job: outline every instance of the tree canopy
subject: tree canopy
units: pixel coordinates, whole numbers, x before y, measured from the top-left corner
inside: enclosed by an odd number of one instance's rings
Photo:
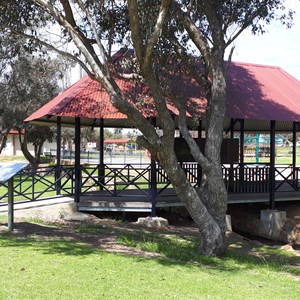
[[[21,46],[19,41],[11,40],[2,36],[1,40],[0,59],[2,71],[0,81],[1,90],[0,115],[1,141],[1,151],[5,146],[6,140],[11,129],[19,130],[19,137],[21,144],[21,148],[26,158],[31,162],[38,162],[40,158],[41,148],[44,142],[53,138],[54,130],[47,127],[25,125],[23,121],[28,115],[32,113],[39,107],[47,102],[57,94],[60,88],[59,81],[63,77],[62,70],[65,64],[62,60],[52,59],[46,56],[42,57],[35,55],[29,55],[26,49]],[[32,143],[36,149],[34,158],[27,149],[27,142]]]

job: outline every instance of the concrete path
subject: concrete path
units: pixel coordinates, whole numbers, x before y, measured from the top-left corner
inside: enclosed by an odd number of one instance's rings
[[[44,219],[51,220],[60,218],[64,217],[64,215],[72,213],[77,210],[74,202],[74,198],[70,197],[57,197],[45,200],[30,201],[21,203],[15,202],[14,205],[14,216],[17,218],[21,218],[36,217]],[[7,215],[8,212],[7,205],[8,204],[2,203],[0,205],[0,215]]]

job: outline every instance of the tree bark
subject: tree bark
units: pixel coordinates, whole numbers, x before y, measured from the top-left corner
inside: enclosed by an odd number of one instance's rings
[[[0,154],[1,154],[3,150],[6,146],[7,139],[8,137],[8,132],[6,135],[6,133],[2,135],[2,138],[0,148]]]
[[[22,141],[22,135],[21,130],[18,130],[19,136],[19,140],[21,148],[21,150],[25,158],[27,159],[29,163],[34,165],[35,163],[35,159],[31,154],[28,149],[27,142],[26,134],[24,134],[23,139]]]

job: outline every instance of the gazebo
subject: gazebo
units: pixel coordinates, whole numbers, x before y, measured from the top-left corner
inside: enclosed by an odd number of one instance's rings
[[[300,169],[296,165],[296,133],[299,129],[300,115],[300,82],[278,67],[231,62],[227,66],[227,102],[226,117],[224,121],[224,131],[230,138],[224,140],[224,159],[223,172],[229,195],[228,203],[255,202],[268,203],[273,209],[276,201],[293,200],[300,195],[298,177]],[[61,126],[75,126],[75,160],[74,171],[75,187],[74,196],[80,210],[114,210],[151,211],[154,216],[156,206],[167,207],[181,205],[172,191],[166,175],[153,160],[149,165],[139,168],[129,165],[114,168],[104,164],[104,145],[103,128],[108,127],[133,127],[125,115],[119,112],[110,104],[108,95],[100,84],[85,76],[72,86],[60,94],[27,118],[24,122],[32,122],[44,125],[57,125],[57,186],[59,190],[63,170],[60,154],[61,145],[60,140]],[[100,163],[94,167],[96,171],[86,171],[80,163],[80,126],[100,127]],[[262,165],[244,163],[244,132],[268,132],[270,136],[270,162]],[[190,106],[194,112],[193,116],[197,118],[198,141],[200,146],[204,143],[203,134],[206,124],[204,112],[206,105],[206,100],[197,87],[191,83],[187,85],[183,84],[180,89],[186,89],[189,96]],[[275,135],[276,131],[293,133],[292,164],[287,167],[275,166]],[[155,122],[156,114],[147,90],[133,83],[120,79],[116,79],[118,86],[133,99],[141,94],[150,99],[142,109],[145,116]],[[201,175],[201,170],[197,164],[188,159],[179,161],[186,170],[188,178],[196,185],[200,183]],[[97,193],[85,187],[88,178],[98,189]],[[131,207],[125,207],[126,199],[134,199],[135,204]],[[169,107],[175,118],[177,112],[170,102]],[[180,145],[185,142],[179,138],[175,144]],[[234,136],[235,131],[239,133],[239,142]],[[117,55],[115,60],[121,59],[122,55]]]

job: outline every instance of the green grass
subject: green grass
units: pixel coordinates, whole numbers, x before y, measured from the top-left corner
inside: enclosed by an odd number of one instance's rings
[[[0,223],[6,223],[7,221],[7,215],[0,215]]]
[[[276,147],[276,151],[275,164],[292,164],[292,148],[290,147]],[[252,156],[250,157],[245,157],[245,162],[252,163],[256,163],[255,150],[252,150]],[[269,163],[270,161],[270,157],[259,157],[259,163]],[[299,165],[300,163],[300,149],[298,146],[297,151],[296,164]]]
[[[102,251],[74,241],[66,241],[51,237],[42,239],[36,237],[28,238],[17,238],[7,233],[0,235],[0,257],[1,279],[0,299],[298,299],[299,283],[285,270],[278,266],[229,253],[223,259],[213,258],[204,258],[194,253],[197,247],[191,238],[177,238],[173,236],[153,235],[135,234],[126,236],[126,240],[130,240],[130,244],[140,243],[158,253],[164,254],[163,258],[147,258],[113,254]],[[182,259],[171,256],[175,243],[183,249],[181,254],[186,253],[186,258]],[[125,232],[120,238],[120,242],[125,243]],[[169,250],[162,248],[163,243],[167,249],[169,244]]]
[[[0,156],[0,162],[6,162],[21,161],[27,161],[25,157],[22,155],[17,155],[13,156]]]

